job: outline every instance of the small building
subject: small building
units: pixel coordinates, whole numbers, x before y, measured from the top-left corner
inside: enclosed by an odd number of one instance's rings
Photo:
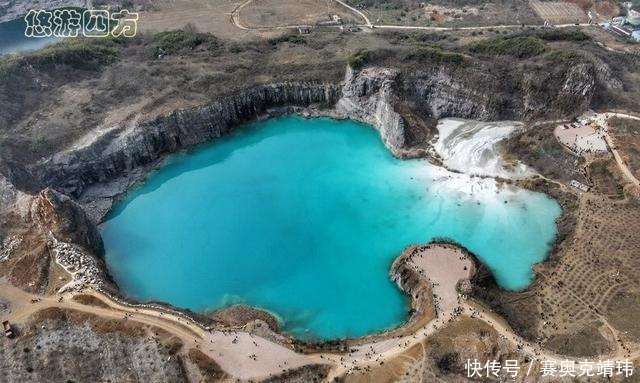
[[[309,34],[310,32],[310,27],[305,25],[297,27],[300,34]]]
[[[570,183],[571,186],[576,188],[584,192],[588,192],[590,189],[590,187],[576,180],[571,180]]]
[[[340,26],[340,30],[344,32],[344,31],[349,32],[358,32],[362,29],[359,26],[355,25],[347,24],[349,25],[342,25]]]
[[[334,14],[333,16],[332,14],[332,19],[334,23],[338,24],[342,24],[342,20],[340,16]]]
[[[603,24],[604,28],[620,36],[633,39],[640,42],[640,13],[630,10],[628,16],[624,17],[616,17],[611,20],[611,22]]]
[[[4,333],[7,338],[11,338],[15,335],[12,327],[9,321],[7,320],[5,321],[3,321],[2,326],[3,324],[3,329]]]

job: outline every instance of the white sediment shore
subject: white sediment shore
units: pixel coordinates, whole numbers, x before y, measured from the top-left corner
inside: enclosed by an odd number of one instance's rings
[[[472,175],[508,178],[526,178],[535,174],[530,168],[519,162],[507,163],[502,156],[497,145],[501,141],[505,139],[522,127],[522,123],[509,121],[491,122],[484,122],[452,118],[447,118],[439,121],[437,127],[439,134],[434,148],[447,168]]]

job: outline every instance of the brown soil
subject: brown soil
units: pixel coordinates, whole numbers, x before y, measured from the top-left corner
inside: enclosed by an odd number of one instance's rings
[[[154,328],[119,320],[112,320],[71,310],[49,308],[36,313],[19,326],[19,337],[12,339],[0,338],[0,371],[2,371],[2,381],[10,383],[27,382],[41,383],[74,381],[79,382],[115,381],[122,382],[146,382],[161,381],[186,382],[185,376],[175,356],[182,346],[181,342],[165,333]]]
[[[346,8],[332,1],[296,0],[254,0],[240,11],[240,17],[242,22],[246,27],[253,28],[273,27],[304,24],[313,26],[322,21],[330,21],[332,15],[336,15],[340,16],[345,24],[351,23],[360,24],[365,21],[354,15]]]
[[[511,138],[504,144],[505,148],[504,152],[508,153],[508,156],[519,159],[528,165],[532,167],[547,177],[561,182],[566,183],[574,179],[584,183],[586,180],[583,173],[580,171],[585,161],[583,158],[575,155],[563,147],[555,138],[553,133],[555,126],[553,124],[527,128],[524,132]]]
[[[551,1],[542,1],[532,0],[528,3],[531,7],[542,20],[546,20],[553,24],[578,23],[585,23],[588,19],[587,15],[581,6],[571,2]]]
[[[272,315],[266,311],[242,305],[235,305],[224,309],[215,311],[215,312],[209,316],[216,322],[218,322],[227,327],[241,327],[255,320],[261,320],[267,323],[272,330],[278,330],[279,326],[277,319]]]
[[[541,25],[543,22],[528,5],[526,0],[514,0],[502,1],[488,0],[484,1],[462,0],[439,0],[428,2],[423,2],[411,0],[387,0],[383,2],[372,0],[350,0],[346,2],[354,6],[364,4],[362,10],[374,24],[408,25],[423,26],[447,26],[456,27],[518,24]]]
[[[537,279],[531,288],[521,293],[504,292],[490,282],[485,275],[480,281],[487,289],[476,291],[487,303],[504,316],[521,335],[533,341],[540,340],[542,345],[556,352],[574,355],[595,355],[622,347],[620,343],[604,338],[602,332],[621,331],[636,327],[630,324],[637,313],[633,306],[621,306],[618,300],[622,295],[631,300],[637,300],[640,260],[636,257],[640,252],[640,238],[632,234],[640,230],[640,204],[630,201],[615,201],[601,197],[583,196],[577,211],[577,223],[575,233],[559,244],[551,260],[536,267]],[[618,333],[624,345],[626,335]]]
[[[609,118],[609,132],[614,141],[614,143],[624,162],[637,179],[640,179],[640,121],[631,119],[627,119],[616,117]]]
[[[624,197],[624,193],[623,191],[626,181],[617,164],[612,157],[611,157],[592,160],[587,167],[588,177],[589,182],[593,189],[593,191],[608,197],[616,199],[620,199]]]
[[[79,294],[81,295],[74,295],[72,299],[74,301],[84,305],[88,305],[103,308],[107,308],[111,307],[98,298],[92,295],[85,295]]]
[[[188,351],[188,357],[192,363],[193,363],[198,367],[203,378],[205,383],[212,383],[219,382],[227,378],[228,376],[220,367],[215,361],[211,360],[207,355],[203,353],[197,349],[193,348]]]

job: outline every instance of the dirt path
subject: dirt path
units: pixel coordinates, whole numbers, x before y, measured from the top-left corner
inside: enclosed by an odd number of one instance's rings
[[[414,270],[429,279],[433,285],[433,290],[440,299],[436,318],[412,334],[400,337],[385,339],[357,346],[348,354],[327,353],[310,355],[301,354],[274,342],[239,329],[235,331],[209,331],[199,324],[178,314],[156,308],[122,304],[95,290],[87,289],[82,294],[95,296],[109,307],[88,306],[72,300],[74,293],[65,294],[60,302],[57,296],[39,296],[25,292],[0,280],[1,296],[11,302],[11,311],[6,318],[15,323],[23,323],[32,315],[40,310],[52,307],[75,310],[107,318],[131,321],[160,328],[180,338],[188,349],[195,347],[217,362],[225,372],[239,379],[259,379],[279,374],[286,370],[313,364],[330,364],[334,366],[326,382],[356,369],[375,365],[398,356],[442,329],[462,315],[484,321],[502,337],[510,342],[524,354],[532,356],[537,360],[553,360],[557,362],[571,360],[577,363],[578,359],[557,355],[525,340],[516,334],[504,320],[474,301],[466,299],[458,294],[456,288],[458,280],[469,277],[473,266],[457,248],[449,246],[432,246],[418,254],[415,259],[409,261]],[[605,357],[615,360],[625,359],[626,353],[620,346],[614,353]],[[640,357],[640,349],[631,353],[631,359]],[[616,330],[609,326],[615,338],[619,337]],[[36,303],[28,303],[37,298]]]
[[[608,112],[597,114],[596,119],[603,128],[603,135],[620,169],[624,175],[631,183],[637,187],[640,186],[640,181],[634,176],[632,171],[627,166],[617,150],[613,140],[608,131],[608,117],[618,117],[637,120],[640,120],[640,117],[628,114]]]
[[[504,29],[509,29],[533,27],[539,27],[543,24],[512,24],[508,25],[497,25],[487,26],[465,27],[428,27],[418,26],[396,25],[372,25],[372,28],[381,29],[411,30],[441,31],[471,30]],[[578,24],[562,24],[552,26],[558,28],[576,27],[577,26],[582,27],[593,26],[592,24],[584,23]]]
[[[373,25],[366,15],[362,12],[351,6],[340,0],[336,0],[337,3],[340,4],[358,15],[365,21],[365,26],[370,27],[368,28],[373,28]]]
[[[32,315],[41,310],[54,307],[74,310],[106,318],[131,321],[160,328],[180,338],[185,345],[187,350],[194,347],[199,349],[216,362],[229,374],[240,379],[259,379],[282,373],[283,369],[295,368],[310,364],[327,362],[317,356],[300,354],[288,348],[244,331],[208,331],[193,321],[171,313],[149,308],[127,306],[113,300],[101,293],[88,289],[80,294],[95,296],[110,307],[108,308],[85,305],[72,300],[73,294],[65,294],[60,302],[56,296],[39,296],[22,291],[4,282],[0,282],[1,295],[12,302],[12,312],[5,318],[16,324],[23,323]],[[36,303],[28,303],[33,299],[38,299]]]
[[[243,24],[240,15],[241,10],[252,3],[255,0],[246,0],[234,8],[231,13],[231,17],[230,19],[232,24],[240,29],[245,30],[265,31],[272,30],[299,29],[297,28],[309,26],[307,24],[294,24],[278,26],[250,27]],[[360,11],[339,0],[336,0],[336,3],[341,5],[361,18],[365,21],[365,25],[361,25],[372,28],[373,26],[369,19]],[[340,25],[329,25],[328,27],[340,28]]]

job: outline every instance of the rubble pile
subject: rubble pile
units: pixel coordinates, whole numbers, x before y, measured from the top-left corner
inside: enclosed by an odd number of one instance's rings
[[[49,247],[53,250],[55,261],[69,273],[72,275],[72,280],[60,289],[59,293],[75,290],[80,290],[88,285],[102,286],[103,282],[102,271],[94,258],[78,247],[69,243],[59,241],[52,237],[49,242]]]
[[[8,237],[4,242],[0,243],[0,262],[8,260],[17,247],[22,243],[22,238],[16,237]]]

